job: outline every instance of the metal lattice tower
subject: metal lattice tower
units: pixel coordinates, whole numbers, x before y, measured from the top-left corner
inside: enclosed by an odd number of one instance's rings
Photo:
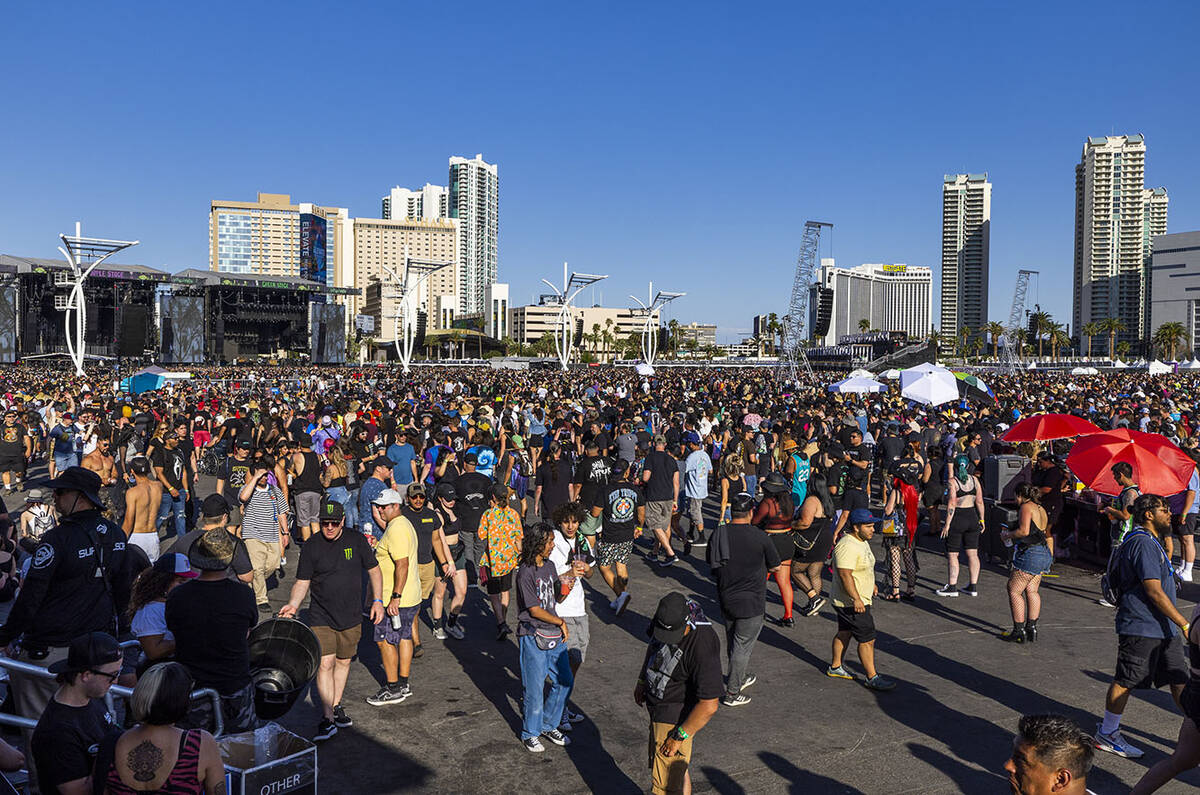
[[[1003,337],[1002,354],[1002,366],[1005,371],[1013,375],[1021,369],[1016,351],[1017,341],[1024,325],[1023,319],[1029,284],[1031,276],[1037,275],[1038,271],[1022,269],[1018,271],[1018,277],[1015,288],[1010,313]]]
[[[806,221],[799,256],[797,263],[788,313],[785,317],[785,326],[782,364],[786,363],[786,376],[795,381],[799,380],[801,367],[810,381],[815,380],[803,346],[808,318],[809,296],[819,261],[820,236],[822,227],[833,228],[831,223],[815,221]]]

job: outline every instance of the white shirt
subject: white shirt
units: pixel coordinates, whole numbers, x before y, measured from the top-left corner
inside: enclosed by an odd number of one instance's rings
[[[583,589],[583,578],[577,578],[569,595],[556,606],[556,614],[560,617],[586,617],[586,608]],[[572,568],[573,543],[564,538],[561,532],[556,529],[554,533],[554,547],[550,555],[550,559],[555,565],[557,574],[561,575],[570,572]]]
[[[165,617],[165,602],[155,601],[148,603],[138,610],[131,621],[131,630],[135,637],[139,638],[152,635],[162,635],[164,640],[173,640],[174,636],[167,628]]]

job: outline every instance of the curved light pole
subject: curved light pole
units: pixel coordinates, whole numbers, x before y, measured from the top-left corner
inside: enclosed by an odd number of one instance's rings
[[[405,374],[409,374],[415,338],[418,306],[421,289],[433,272],[453,264],[449,261],[435,261],[410,258],[406,247],[403,277],[387,265],[383,266],[393,280],[392,288],[380,297],[399,300],[398,312],[391,316],[394,321],[394,344]],[[432,295],[428,304],[432,307]]]
[[[560,308],[556,317],[555,330],[556,349],[562,370],[567,371],[573,332],[571,312],[573,301],[582,289],[608,277],[606,275],[571,273],[568,278],[567,263],[563,262],[563,285],[562,290],[545,278],[541,280],[554,291],[554,295],[550,297]]]
[[[635,296],[629,295],[640,307],[633,310],[636,314],[646,316],[642,332],[642,352],[643,360],[647,366],[653,368],[658,345],[657,315],[665,305],[678,298],[683,297],[687,293],[659,291],[656,295],[653,290],[653,283],[649,282],[648,303],[643,302]]]
[[[68,352],[75,366],[77,376],[84,376],[83,364],[85,356],[84,340],[86,321],[83,286],[85,280],[97,266],[112,255],[126,248],[136,245],[141,241],[122,241],[81,237],[81,224],[77,221],[75,236],[60,235],[63,245],[58,247],[71,269],[73,281],[65,313],[65,330]]]

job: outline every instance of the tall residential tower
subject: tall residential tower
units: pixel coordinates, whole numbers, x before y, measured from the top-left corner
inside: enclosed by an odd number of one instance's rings
[[[427,183],[423,188],[411,190],[397,186],[391,189],[388,196],[382,197],[382,211],[381,218],[387,220],[405,220],[409,219],[430,220],[441,220],[449,217],[448,190],[445,186],[438,186]]]
[[[943,185],[943,216],[940,331],[944,337],[953,338],[963,326],[969,327],[974,335],[988,322],[988,293],[991,185],[984,174],[945,175]]]
[[[458,221],[459,243],[458,295],[461,313],[482,313],[485,308],[485,288],[497,281],[498,260],[497,255],[498,220],[498,170],[496,165],[484,162],[480,153],[472,159],[452,156],[449,160],[449,217]]]
[[[1153,236],[1167,232],[1167,194],[1164,188],[1145,190],[1145,145],[1142,134],[1132,135],[1089,137],[1084,145],[1081,160],[1076,166],[1076,212],[1073,295],[1073,334],[1078,335],[1085,324],[1116,318],[1126,327],[1116,338],[1135,345],[1150,335],[1148,267]]]

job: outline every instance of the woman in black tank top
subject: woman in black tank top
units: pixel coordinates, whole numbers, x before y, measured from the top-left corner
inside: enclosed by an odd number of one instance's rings
[[[1050,567],[1052,556],[1046,541],[1047,513],[1040,503],[1041,490],[1029,483],[1022,483],[1017,487],[1016,494],[1019,510],[1018,527],[1014,530],[1003,530],[1002,537],[1007,545],[1015,545],[1008,587],[1010,607],[1014,627],[1000,636],[1006,641],[1020,643],[1037,641],[1037,623],[1040,616],[1041,598],[1038,590],[1042,576]]]

